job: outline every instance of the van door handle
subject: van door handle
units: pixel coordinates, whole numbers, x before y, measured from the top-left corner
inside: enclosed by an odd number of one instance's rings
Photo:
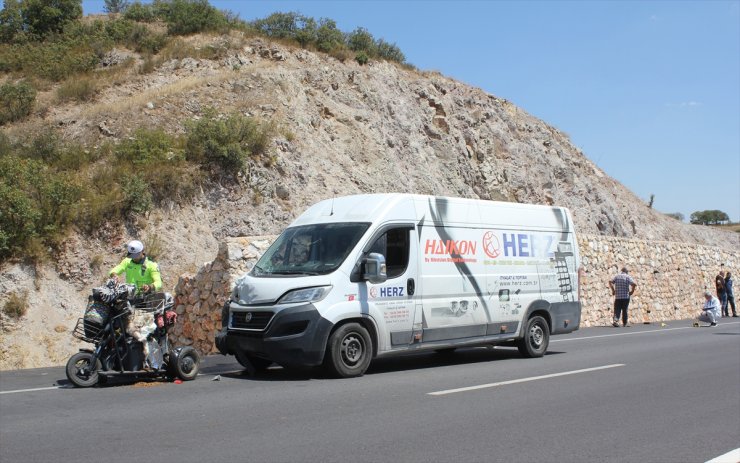
[[[407,294],[410,296],[414,295],[415,289],[415,282],[413,278],[409,278],[407,281]]]

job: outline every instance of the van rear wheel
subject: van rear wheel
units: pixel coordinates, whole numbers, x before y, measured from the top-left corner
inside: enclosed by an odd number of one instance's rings
[[[335,375],[346,378],[361,376],[367,369],[372,359],[373,347],[372,340],[367,330],[360,323],[348,323],[336,329],[329,338],[324,365]]]
[[[545,353],[549,344],[549,327],[545,319],[540,316],[534,316],[527,321],[524,333],[524,337],[517,342],[517,346],[519,351],[523,356],[531,358],[542,357]]]

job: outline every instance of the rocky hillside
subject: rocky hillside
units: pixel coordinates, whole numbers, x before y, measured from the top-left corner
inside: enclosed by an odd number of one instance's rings
[[[279,130],[269,149],[269,162],[254,162],[238,183],[210,184],[192,204],[161,209],[124,226],[103,229],[93,238],[73,235],[52,262],[31,267],[5,262],[0,270],[0,294],[28,291],[29,312],[19,322],[2,315],[3,332],[0,344],[0,368],[62,363],[73,347],[68,330],[83,309],[87,288],[100,282],[107,269],[120,259],[123,242],[134,237],[161,245],[159,259],[168,289],[173,288],[179,275],[213,259],[222,237],[276,234],[309,204],[336,195],[376,192],[404,192],[562,205],[571,208],[579,230],[585,233],[665,241],[682,241],[737,249],[739,234],[680,223],[654,210],[594,165],[562,132],[501,98],[435,73],[422,72],[387,62],[371,62],[362,66],[353,61],[342,62],[327,55],[234,34],[230,36],[195,36],[185,39],[197,47],[228,42],[230,52],[216,60],[188,58],[165,61],[149,74],[130,73],[124,81],[100,91],[92,103],[49,104],[30,119],[5,129],[10,138],[18,139],[42,126],[54,126],[64,138],[92,145],[126,139],[138,127],[159,127],[173,133],[183,133],[185,120],[199,117],[208,106],[224,114],[236,111],[273,122]],[[116,49],[103,62],[115,67],[129,58],[143,62],[134,52]],[[38,101],[52,101],[53,87],[38,96]]]

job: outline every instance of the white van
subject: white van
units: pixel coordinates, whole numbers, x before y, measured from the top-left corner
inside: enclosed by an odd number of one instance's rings
[[[223,327],[215,339],[220,353],[234,355],[248,370],[265,368],[273,362],[289,367],[324,364],[339,377],[362,376],[373,358],[399,353],[498,344],[517,346],[526,357],[544,356],[551,334],[569,333],[579,328],[581,309],[578,291],[579,254],[571,215],[566,208],[467,199],[401,194],[377,194],[340,197],[319,202],[303,213],[274,242],[249,272],[238,280],[223,313]]]

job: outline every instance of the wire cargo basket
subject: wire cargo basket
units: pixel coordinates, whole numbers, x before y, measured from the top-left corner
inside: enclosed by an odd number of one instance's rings
[[[101,339],[104,332],[104,328],[97,324],[83,318],[79,318],[72,333],[73,337],[86,342],[95,343]]]
[[[135,300],[131,301],[131,307],[136,310],[140,310],[146,312],[162,312],[168,301],[167,293],[155,293],[150,295],[139,298]]]

